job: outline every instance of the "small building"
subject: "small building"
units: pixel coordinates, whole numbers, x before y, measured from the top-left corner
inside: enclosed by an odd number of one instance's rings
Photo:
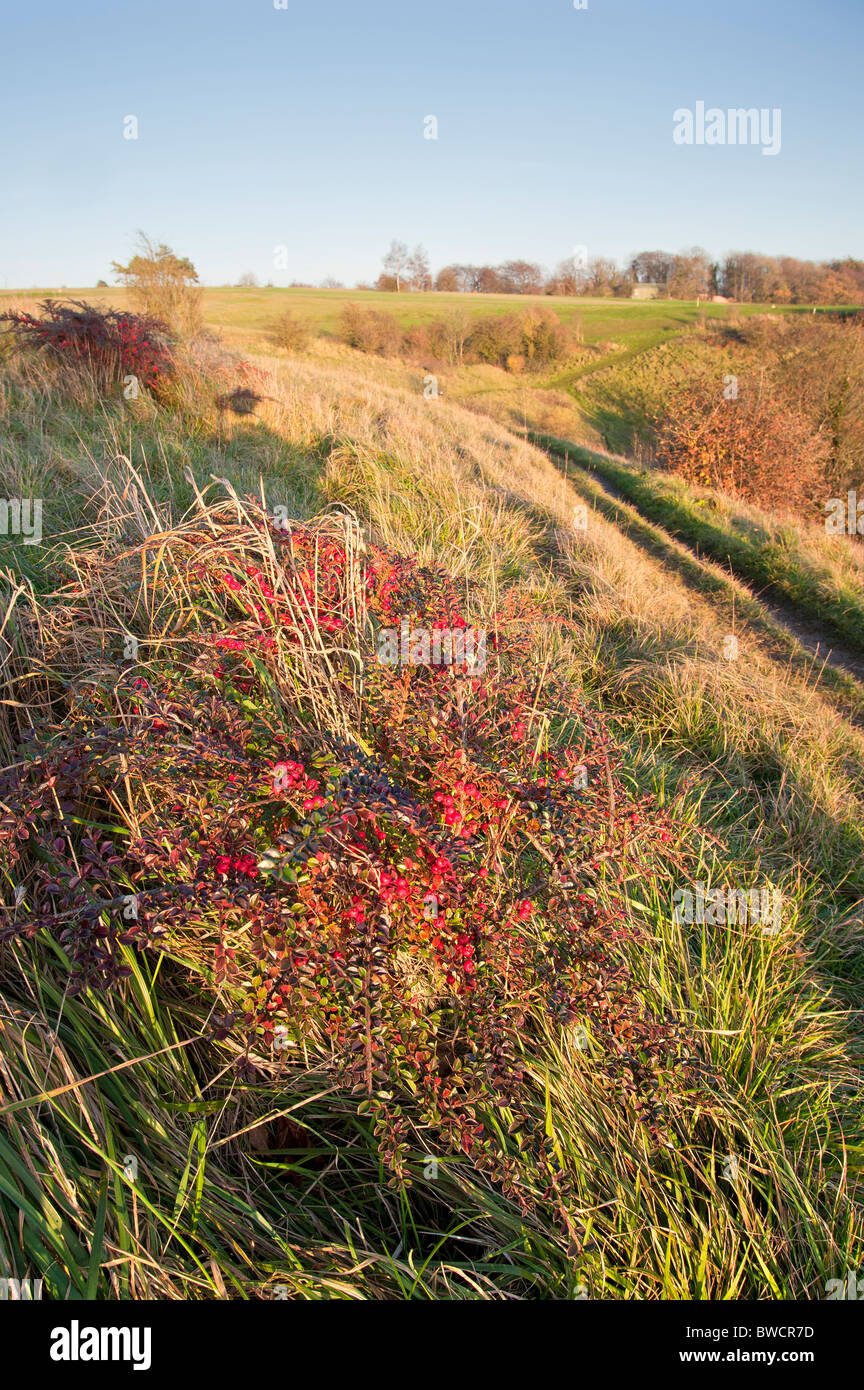
[[[632,299],[645,300],[656,298],[660,293],[661,287],[659,283],[655,282],[638,282],[633,285],[631,296]]]

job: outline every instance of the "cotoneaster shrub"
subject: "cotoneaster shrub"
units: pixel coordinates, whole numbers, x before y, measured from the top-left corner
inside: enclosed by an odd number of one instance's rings
[[[244,1080],[314,1064],[374,1129],[392,1184],[405,1182],[411,1148],[470,1160],[518,1204],[550,1203],[570,1232],[580,1224],[573,1180],[527,1099],[536,1085],[525,1063],[540,1024],[584,1040],[609,1092],[656,1143],[663,1134],[663,1094],[690,1061],[675,1022],[648,1009],[627,967],[627,949],[643,932],[622,887],[628,874],[660,875],[679,851],[672,815],[626,789],[617,772],[620,754],[603,725],[572,692],[531,667],[532,625],[542,618],[512,595],[488,618],[487,670],[474,675],[448,665],[389,666],[375,660],[382,628],[463,629],[467,620],[450,577],[380,547],[356,545],[341,521],[278,529],[250,504],[240,514],[216,509],[172,539],[93,563],[94,582],[127,594],[135,574],[183,595],[181,633],[155,661],[118,668],[115,680],[80,684],[61,719],[35,726],[22,758],[0,775],[0,841],[10,881],[26,885],[28,907],[0,933],[7,948],[43,932],[55,939],[71,960],[70,991],[123,987],[130,951],[160,950],[181,963],[213,998],[211,1036]]]
[[[87,373],[101,390],[130,376],[135,376],[141,386],[158,393],[174,374],[175,366],[170,339],[164,323],[151,315],[99,308],[80,301],[65,303],[47,300],[40,305],[40,317],[21,310],[8,311],[0,316],[0,321],[7,321],[22,347],[41,350],[72,371]]]

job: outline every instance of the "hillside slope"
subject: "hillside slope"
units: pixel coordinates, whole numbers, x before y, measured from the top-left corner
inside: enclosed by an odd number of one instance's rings
[[[233,1073],[229,1043],[205,1034],[210,1009],[198,947],[182,939],[130,958],[130,973],[116,993],[67,995],[67,961],[47,932],[2,947],[3,1137],[0,1146],[0,1226],[11,1233],[23,1208],[25,1240],[7,1243],[5,1275],[43,1274],[74,1296],[267,1296],[279,1284],[299,1298],[821,1298],[825,1281],[860,1265],[864,740],[853,719],[862,692],[854,675],[843,690],[720,593],[697,592],[682,573],[636,541],[542,450],[458,404],[423,398],[410,373],[370,366],[258,358],[240,374],[264,396],[257,421],[231,420],[213,402],[238,369],[215,360],[187,373],[171,406],[57,390],[44,364],[7,362],[0,397],[5,492],[44,498],[43,547],[7,546],[6,762],[15,762],[26,722],[16,702],[37,682],[61,730],[98,666],[121,664],[96,637],[134,621],[144,643],[173,641],[176,588],[151,572],[123,623],[104,606],[128,601],[93,575],[156,541],[170,574],[186,509],[196,535],[210,524],[201,497],[217,478],[290,523],[350,510],[367,544],[447,574],[469,620],[483,628],[511,611],[525,645],[507,680],[523,676],[549,711],[536,747],[566,729],[565,694],[602,718],[618,751],[613,799],[651,797],[670,844],[647,873],[591,859],[580,885],[602,909],[623,909],[631,931],[614,949],[642,1018],[667,1021],[697,1058],[695,1072],[665,1076],[662,1123],[653,1134],[627,1100],[610,1089],[601,1048],[532,1010],[522,1032],[525,1113],[542,1138],[549,1188],[527,1176],[519,1199],[495,1171],[449,1153],[440,1171],[426,1161],[441,1137],[411,1118],[411,1181],[388,1185],[386,1161],[357,1101],[336,1083],[323,1045],[251,1080]],[[674,921],[674,893],[695,882],[778,889],[784,902],[780,928]],[[11,605],[23,572],[44,629],[63,632],[50,669],[16,641]],[[16,908],[17,870],[6,863],[7,912]],[[136,1187],[121,1158],[142,1151]],[[148,815],[144,795],[114,817]]]

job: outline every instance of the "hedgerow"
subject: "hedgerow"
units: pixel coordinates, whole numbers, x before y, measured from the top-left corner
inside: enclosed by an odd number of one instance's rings
[[[482,362],[514,370],[541,370],[569,358],[577,347],[576,338],[554,311],[544,306],[534,306],[514,313],[472,318],[459,309],[405,330],[395,316],[385,311],[348,303],[340,315],[340,335],[348,345],[367,353],[388,356],[400,355],[409,361],[421,363],[430,359],[452,365]]]

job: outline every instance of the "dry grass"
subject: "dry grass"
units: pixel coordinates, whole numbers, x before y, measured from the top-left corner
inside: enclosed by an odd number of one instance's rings
[[[695,1107],[686,1095],[671,1104],[672,1149],[658,1156],[611,1110],[589,1056],[550,1032],[525,1051],[546,1122],[581,1180],[592,1239],[576,1258],[547,1231],[526,1224],[489,1184],[462,1168],[393,1200],[378,1185],[376,1161],[345,1114],[329,1110],[313,1068],[293,1099],[322,1154],[323,1177],[311,1175],[295,1155],[261,1163],[241,1136],[287,1108],[276,1079],[254,1100],[233,1091],[210,1113],[188,1050],[174,1049],[200,1008],[176,973],[137,968],[123,1010],[86,999],[65,1002],[59,964],[23,954],[6,963],[4,981],[6,1135],[0,1159],[32,1208],[32,1262],[66,1249],[77,1268],[126,1297],[241,1296],[278,1281],[296,1297],[490,1298],[573,1297],[580,1286],[601,1297],[820,1298],[824,1282],[861,1260],[860,1154],[864,749],[860,732],[840,712],[816,670],[779,659],[756,627],[740,621],[738,661],[723,660],[729,614],[593,509],[585,531],[572,525],[583,496],[545,454],[497,423],[446,400],[425,401],[412,373],[386,365],[363,377],[356,363],[263,358],[259,422],[220,423],[209,377],[188,375],[173,409],[53,396],[46,368],[11,364],[0,397],[5,488],[65,489],[56,527],[77,536],[49,534],[42,568],[28,571],[43,619],[40,649],[6,621],[5,700],[52,699],[51,676],[32,672],[101,664],[130,623],[155,652],[195,616],[171,567],[212,502],[275,584],[279,573],[250,532],[243,497],[259,496],[301,518],[330,507],[344,514],[321,525],[339,528],[359,557],[363,535],[449,569],[479,621],[514,584],[547,615],[536,631],[536,654],[606,709],[627,749],[626,776],[664,800],[687,785],[686,813],[703,876],[721,882],[777,881],[792,906],[782,935],[768,940],[744,929],[682,931],[655,883],[633,886],[633,908],[650,923],[654,948],[631,961],[647,1000],[693,1028],[713,1076],[711,1096]],[[120,1173],[117,1156],[140,1114],[156,1191],[145,1214]],[[326,651],[311,638],[303,681],[327,727],[345,728],[354,718],[330,693]],[[107,1045],[149,1060],[94,1084]],[[27,1099],[75,1079],[76,1088],[38,1105]],[[35,1167],[49,1174],[40,1212],[31,1180]],[[22,710],[5,703],[9,748]],[[85,549],[116,555],[110,568],[86,560]],[[106,1215],[101,1174],[109,1172],[114,1204]],[[742,1164],[734,1181],[723,1176],[729,1154]],[[69,1171],[77,1173],[77,1207],[67,1192]],[[90,1238],[101,1220],[107,1233],[103,1247]],[[22,582],[10,578],[7,606]],[[285,664],[286,699],[295,675]]]

